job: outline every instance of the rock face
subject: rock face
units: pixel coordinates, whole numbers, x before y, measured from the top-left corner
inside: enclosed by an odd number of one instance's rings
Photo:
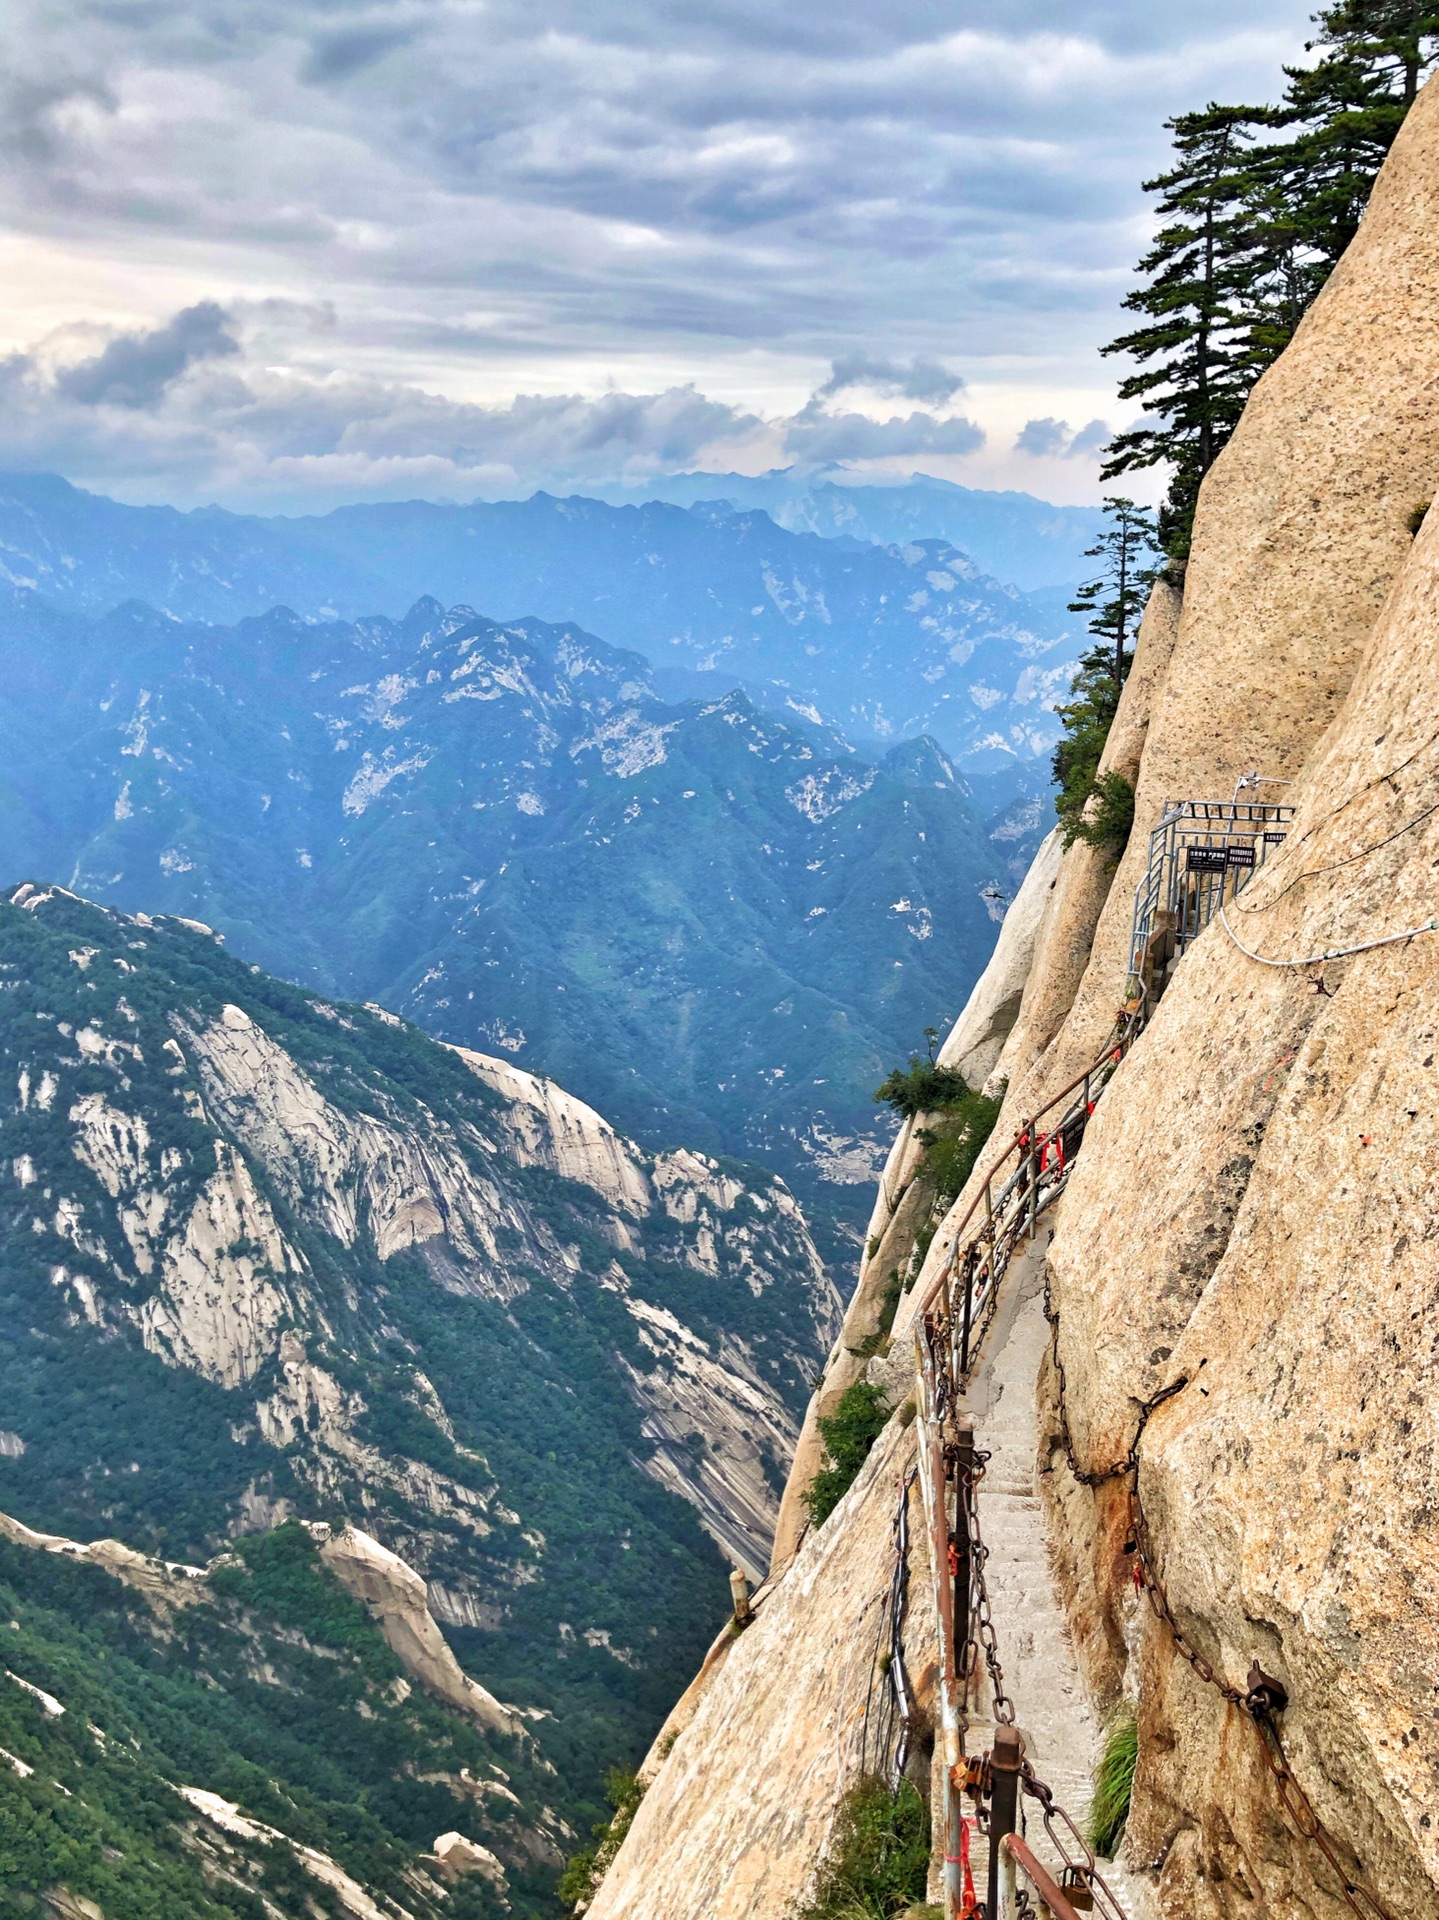
[[[1290,1689],[1283,1733],[1295,1770],[1326,1828],[1355,1851],[1366,1879],[1395,1911],[1430,1911],[1439,1901],[1439,1752],[1432,1731],[1439,1688],[1439,1609],[1431,1576],[1439,1546],[1430,1498],[1439,1452],[1431,1379],[1436,1356],[1433,1159],[1439,1143],[1439,933],[1323,965],[1279,968],[1257,964],[1215,925],[1189,954],[1097,1118],[1061,1212],[1050,1258],[1078,1453],[1090,1467],[1123,1457],[1140,1403],[1180,1377],[1193,1383],[1156,1415],[1145,1435],[1143,1489],[1175,1614],[1209,1662],[1234,1685],[1255,1658]],[[1291,960],[1433,923],[1439,780],[1431,693],[1439,663],[1439,524],[1423,529],[1375,630],[1345,705],[1294,791],[1300,809],[1285,847],[1229,914],[1239,939],[1266,958]],[[1343,1909],[1317,1854],[1273,1833],[1274,1808],[1250,1729],[1179,1665],[1158,1622],[1147,1625],[1137,1674],[1110,1656],[1108,1678],[1140,1695],[1143,1765],[1132,1844],[1158,1859],[1168,1912],[1228,1914],[1236,1888],[1338,1914]],[[1123,1638],[1113,1568],[1115,1512],[1104,1502],[1075,1517],[1073,1556],[1087,1638],[1113,1648]],[[1241,1789],[1222,1782],[1228,1755]]]
[[[412,1676],[441,1699],[496,1731],[516,1731],[517,1717],[463,1671],[429,1611],[425,1583],[411,1567],[363,1531],[348,1526],[337,1533],[327,1532],[319,1554],[349,1593],[361,1602],[378,1625],[386,1642]]]
[[[784,1472],[813,1376],[838,1327],[838,1302],[793,1196],[774,1176],[688,1151],[647,1155],[577,1099],[505,1062],[444,1047],[382,1009],[328,1004],[237,962],[207,930],[95,907],[60,889],[21,886],[0,902],[0,1402],[11,1441],[0,1454],[1,1503],[31,1528],[74,1540],[117,1531],[167,1560],[206,1560],[234,1534],[347,1515],[392,1600],[382,1611],[391,1644],[443,1695],[483,1722],[496,1719],[495,1693],[529,1707],[546,1672],[540,1740],[559,1740],[568,1698],[609,1719],[603,1742],[621,1752],[638,1713],[656,1723],[725,1613],[729,1565],[764,1571]],[[471,1684],[439,1628],[455,1629],[460,1656],[492,1686]]]
[[[712,1663],[689,1720],[659,1765],[622,1847],[589,1911],[592,1920],[779,1920],[812,1881],[843,1784],[863,1768],[881,1765],[879,1736],[884,1682],[874,1678],[880,1625],[894,1564],[892,1530],[902,1482],[913,1457],[912,1430],[893,1421],[831,1523],[808,1538],[785,1578],[758,1605],[754,1622]],[[922,1599],[923,1531],[917,1490],[911,1497],[911,1526],[919,1543],[912,1563],[915,1597],[905,1638],[907,1664],[927,1708],[933,1669],[933,1641]],[[922,1737],[915,1759],[921,1778],[927,1778],[928,1746]],[[876,1696],[868,1716],[863,1705],[874,1680]]]
[[[1059,828],[1052,829],[1041,844],[1019,890],[1007,910],[995,950],[939,1054],[939,1064],[960,1071],[971,1087],[982,1088],[995,1070],[1018,1017],[1034,955],[1035,944],[1061,870],[1063,846]]]
[[[1439,1456],[1434,1379],[1439,1278],[1433,1169],[1439,1148],[1439,746],[1432,693],[1439,671],[1439,519],[1419,515],[1439,486],[1439,89],[1429,84],[1394,148],[1358,238],[1205,484],[1179,618],[1171,588],[1158,594],[1110,750],[1137,784],[1136,832],[1116,874],[1099,870],[1083,848],[1067,854],[1038,934],[1023,1003],[998,1071],[1010,1075],[1001,1139],[1099,1053],[1124,995],[1131,904],[1148,833],[1168,799],[1226,797],[1247,771],[1288,780],[1296,816],[1278,856],[1182,959],[1150,1024],[1100,1102],[1053,1224],[1048,1266],[1075,1458],[1093,1474],[1122,1464],[1147,1407],[1138,1476],[1153,1565],[1180,1633],[1225,1685],[1243,1691],[1255,1662],[1288,1693],[1278,1722],[1289,1766],[1348,1875],[1397,1915],[1439,1913],[1439,1540],[1433,1491]],[[1087,1489],[1069,1471],[1058,1418],[1059,1378],[1042,1369],[1040,1467],[1057,1574],[1091,1695],[1102,1712],[1124,1696],[1138,1707],[1139,1761],[1125,1847],[1171,1920],[1336,1920],[1351,1912],[1339,1876],[1283,1811],[1252,1720],[1186,1663],[1168,1626],[1135,1598],[1123,1477]],[[818,1542],[807,1539],[765,1603],[794,1636],[793,1666],[835,1633],[836,1591],[785,1601]],[[644,1913],[639,1876],[657,1829],[635,1827],[607,1913]],[[879,1525],[878,1479],[869,1480],[828,1523],[855,1550]],[[747,1785],[716,1787],[695,1832],[739,1822]],[[902,1140],[873,1225],[902,1235]],[[725,1667],[701,1684],[692,1733],[727,1700]],[[795,1760],[753,1813],[756,1835],[806,1767]],[[939,1271],[970,1193],[934,1238],[923,1279]],[[792,1710],[784,1697],[745,1734],[759,1749]],[[852,1764],[841,1739],[829,1738],[837,1799]],[[924,1281],[901,1301],[894,1334],[900,1348]],[[996,1623],[1024,1658],[1023,1620]],[[783,1900],[760,1897],[751,1911],[779,1916]]]

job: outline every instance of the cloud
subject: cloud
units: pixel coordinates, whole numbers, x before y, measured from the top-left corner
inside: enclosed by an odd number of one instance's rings
[[[1066,451],[1066,457],[1098,457],[1114,436],[1108,424],[1103,419],[1093,419],[1075,435]]]
[[[703,455],[741,444],[765,427],[759,416],[682,385],[647,394],[521,394],[501,404],[479,405],[398,383],[270,366],[233,332],[236,323],[216,303],[202,303],[143,335],[123,336],[80,365],[56,366],[53,340],[0,362],[0,466],[56,469],[79,481],[231,499],[238,504],[297,505],[428,491],[451,495],[629,481],[691,465]]]
[[[1113,437],[1112,431],[1104,420],[1095,418],[1076,433],[1072,433],[1066,421],[1049,417],[1028,420],[1013,445],[1016,452],[1034,457],[1097,458]]]
[[[887,396],[900,396],[933,404],[946,403],[965,388],[965,381],[936,361],[916,357],[907,364],[871,357],[861,351],[834,359],[830,378],[816,390],[816,398],[831,397],[851,388],[864,387]]]
[[[230,316],[216,303],[206,301],[178,312],[168,323],[149,331],[121,336],[111,341],[97,356],[61,371],[54,382],[58,394],[86,406],[109,405],[135,409],[154,409],[174,382],[197,362],[233,356],[241,350],[230,329]]]
[[[1312,0],[1200,0],[1168,10],[1141,0],[1074,0],[1058,25],[1052,1],[834,0],[822,9],[776,0],[296,0],[236,7],[233,0],[14,0],[0,12],[0,217],[7,245],[0,335],[24,342],[61,320],[122,334],[57,383],[24,375],[28,412],[6,432],[81,448],[119,474],[132,447],[138,476],[262,473],[286,455],[269,396],[293,391],[303,446],[334,382],[343,446],[299,455],[335,472],[350,443],[390,421],[394,460],[508,459],[539,427],[534,408],[508,421],[509,397],[626,391],[629,400],[560,402],[554,433],[586,460],[582,416],[614,454],[632,418],[639,464],[664,419],[690,420],[694,402],[658,402],[673,391],[723,395],[734,416],[764,413],[808,448],[887,447],[935,460],[975,444],[979,429],[945,416],[969,380],[966,411],[980,418],[987,383],[1026,391],[1035,417],[1106,409],[1117,368],[1098,359],[1151,226],[1141,182],[1166,164],[1165,117],[1208,100],[1277,98],[1284,60],[1300,56]],[[166,315],[207,305],[241,320],[190,340]],[[302,322],[255,316],[262,302],[336,315],[322,344]],[[816,383],[821,403],[863,389],[855,411],[803,408]],[[1003,447],[986,456],[1020,479],[1029,457]],[[870,420],[869,396],[894,401],[895,420]],[[415,447],[400,448],[400,418],[415,421]],[[451,432],[458,454],[426,451]]]
[[[832,414],[810,406],[788,423],[783,439],[784,449],[806,461],[852,461],[900,456],[961,455],[976,451],[985,443],[984,431],[966,418],[941,419],[930,413],[917,411],[879,421],[854,412]]]
[[[1015,451],[1037,457],[1044,457],[1064,453],[1071,434],[1067,422],[1049,417],[1028,420],[1015,442]]]

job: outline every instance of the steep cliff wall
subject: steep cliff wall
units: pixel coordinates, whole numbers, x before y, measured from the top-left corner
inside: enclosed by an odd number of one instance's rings
[[[1123,1458],[1141,1404],[1178,1378],[1192,1383],[1155,1415],[1145,1435],[1143,1491],[1176,1618],[1220,1675],[1238,1686],[1255,1658],[1289,1687],[1285,1744],[1316,1810],[1397,1913],[1439,1910],[1439,1597],[1439,1532],[1432,1495],[1439,1466],[1439,1412],[1433,1390],[1439,1281],[1434,1163],[1439,1140],[1439,932],[1309,967],[1260,965],[1216,924],[1189,953],[1096,1120],[1059,1213],[1050,1259],[1076,1451],[1090,1469]],[[1439,843],[1439,747],[1433,693],[1439,662],[1439,522],[1422,531],[1374,633],[1344,709],[1294,791],[1300,808],[1284,850],[1230,910],[1237,939],[1267,959],[1297,959],[1434,924]],[[1124,1662],[1123,1503],[1070,1489],[1063,1507],[1081,1631],[1115,1662],[1110,1678],[1140,1698],[1143,1759],[1131,1845],[1162,1865],[1168,1913],[1226,1915],[1245,1886],[1277,1911],[1342,1912],[1336,1886],[1311,1848],[1284,1833],[1251,1729],[1179,1663],[1159,1622],[1145,1621],[1137,1668]]]
[[[1247,771],[1289,781],[1297,818],[1274,863],[1183,959],[1149,1027],[1105,1094],[1053,1223],[1049,1268],[1076,1460],[1091,1472],[1121,1464],[1150,1400],[1177,1386],[1146,1427],[1139,1481],[1154,1563],[1181,1633],[1224,1683],[1242,1691],[1255,1660],[1288,1690],[1279,1723],[1290,1764],[1348,1875],[1374,1888],[1391,1914],[1439,1915],[1439,1421],[1433,1389],[1439,1274],[1433,1169],[1439,1145],[1439,928],[1439,853],[1439,519],[1420,516],[1439,488],[1439,84],[1430,83],[1394,148],[1358,238],[1285,355],[1256,390],[1236,437],[1204,485],[1183,598],[1160,588],[1110,748],[1137,783],[1136,833],[1113,874],[1081,848],[1066,856],[1037,934],[1022,1006],[996,1070],[1009,1079],[1001,1139],[1098,1053],[1124,997],[1131,904],[1150,829],[1168,799],[1226,797]],[[1093,1698],[1137,1701],[1141,1751],[1126,1846],[1172,1920],[1334,1920],[1350,1910],[1337,1872],[1284,1815],[1252,1721],[1185,1662],[1168,1627],[1135,1597],[1123,1479],[1088,1490],[1071,1475],[1060,1436],[1057,1376],[1041,1369],[1041,1470],[1057,1574]],[[798,1770],[752,1782],[711,1781],[710,1821],[731,1824],[730,1858],[744,1839],[743,1794],[757,1845]],[[914,1146],[900,1141],[872,1225],[891,1257],[915,1226],[902,1217]],[[636,1895],[643,1866],[661,1861],[657,1828],[636,1829],[612,1913],[660,1914]],[[942,1226],[894,1325],[900,1351],[916,1302],[945,1259],[979,1176]],[[836,1628],[838,1601],[827,1590],[804,1626],[789,1612],[795,1660]],[[880,1524],[871,1481],[821,1531],[860,1537]],[[818,1542],[806,1541],[767,1603],[776,1608]],[[783,1916],[777,1892],[750,1911]],[[847,1757],[831,1742],[839,1788]]]

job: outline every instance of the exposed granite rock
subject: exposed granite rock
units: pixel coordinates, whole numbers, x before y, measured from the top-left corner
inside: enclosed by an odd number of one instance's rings
[[[1062,866],[1063,842],[1057,826],[1042,841],[1015,897],[1007,909],[993,955],[972,990],[963,1012],[946,1038],[938,1057],[940,1065],[958,1070],[971,1087],[982,1088],[995,1069],[1019,1014],[1040,927]]]
[[[320,1555],[349,1593],[363,1604],[378,1626],[387,1644],[411,1675],[440,1698],[493,1730],[513,1732],[519,1724],[514,1713],[462,1670],[429,1611],[424,1580],[398,1556],[352,1525],[337,1532],[317,1525],[312,1530],[320,1541]]]
[[[1005,1081],[1011,1093],[1002,1132],[1030,1110],[1048,1053],[1067,1018],[1093,953],[1100,916],[1111,899],[1121,921],[1132,892],[1125,866],[1116,877],[1116,863],[1108,853],[1079,841],[1066,850],[1033,948],[1033,961],[1019,1014],[993,1073],[994,1082]],[[1136,641],[1134,658],[1100,762],[1100,773],[1115,772],[1135,784],[1155,707],[1162,691],[1179,629],[1182,594],[1167,574],[1153,586]],[[1136,829],[1126,857],[1131,866],[1145,835]]]
[[[1436,1359],[1433,1162],[1439,1147],[1439,934],[1313,968],[1281,970],[1256,965],[1215,925],[1185,958],[1144,1037],[1101,1107],[1060,1213],[1051,1258],[1076,1444],[1088,1465],[1105,1465],[1125,1451],[1140,1402],[1180,1376],[1192,1383],[1153,1418],[1145,1436],[1143,1489],[1175,1614],[1216,1669],[1239,1685],[1254,1658],[1290,1687],[1284,1731],[1295,1769],[1326,1826],[1350,1845],[1396,1912],[1439,1907],[1439,1746],[1433,1732],[1439,1692],[1439,1549],[1432,1497],[1439,1447],[1431,1380]],[[1266,957],[1305,956],[1432,920],[1439,775],[1432,690],[1439,659],[1439,523],[1416,540],[1345,706],[1294,791],[1300,809],[1286,845],[1230,911],[1239,938]],[[1071,1510],[1083,1612],[1109,1611],[1103,1635],[1128,1687],[1151,1675],[1140,1695],[1145,1752],[1134,1844],[1174,1860],[1161,1881],[1175,1913],[1227,1914],[1237,1884],[1327,1916],[1342,1909],[1311,1848],[1275,1833],[1272,1790],[1237,1793],[1214,1769],[1252,1734],[1216,1697],[1162,1671],[1171,1654],[1158,1627],[1149,1628],[1140,1675],[1124,1672],[1117,1589],[1105,1577],[1107,1508],[1088,1523],[1080,1501]]]
[[[902,1475],[913,1457],[913,1431],[895,1419],[878,1441],[861,1475],[824,1527],[808,1536],[787,1576],[760,1600],[754,1623],[712,1658],[688,1723],[663,1759],[589,1914],[599,1920],[778,1920],[811,1883],[842,1793],[858,1774],[865,1733],[864,1703],[877,1676],[879,1618],[893,1567],[892,1528]],[[934,1649],[922,1588],[928,1576],[917,1488],[911,1495],[913,1605],[906,1634],[907,1665],[927,1708],[933,1681]],[[915,1755],[919,1778],[927,1777],[927,1750]]]
[[[84,1544],[58,1536],[36,1532],[6,1514],[0,1513],[0,1538],[30,1550],[54,1553],[94,1564],[140,1593],[158,1612],[207,1598],[206,1569],[143,1555],[117,1540],[103,1539]]]

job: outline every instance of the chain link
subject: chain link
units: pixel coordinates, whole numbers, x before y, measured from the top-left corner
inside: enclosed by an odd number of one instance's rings
[[[983,1654],[990,1681],[993,1705],[992,1715],[995,1725],[1015,1725],[1015,1705],[1007,1694],[985,1570],[989,1554],[980,1529],[977,1490],[991,1456],[976,1449],[969,1465],[950,1464],[956,1481],[958,1513],[968,1536],[971,1590],[961,1675],[966,1685],[975,1662],[976,1647]]]

